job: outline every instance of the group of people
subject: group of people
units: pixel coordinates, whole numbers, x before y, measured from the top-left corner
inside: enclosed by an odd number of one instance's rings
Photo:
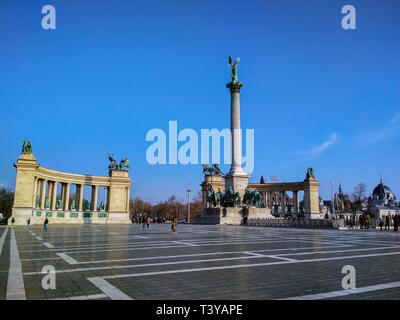
[[[378,217],[377,221],[377,225],[379,225],[381,231],[382,231],[384,226],[385,228],[385,230],[389,230],[390,228],[391,221],[389,220],[393,219],[393,223],[394,231],[398,231],[398,226],[400,222],[400,216],[397,214],[392,217],[388,215],[387,215],[383,218]]]
[[[150,223],[155,222],[156,222],[149,217],[147,216],[143,216],[141,217],[130,217],[132,224],[141,224],[143,229],[145,229],[147,225],[147,229],[150,227]],[[178,225],[178,220],[176,216],[175,218],[171,219],[170,218],[171,228],[171,234],[177,234],[176,229],[177,223]],[[165,220],[164,223],[167,221],[164,217]]]
[[[371,227],[371,219],[370,215],[365,214],[361,214],[363,215],[360,215],[359,220],[360,225],[360,229],[370,229]]]

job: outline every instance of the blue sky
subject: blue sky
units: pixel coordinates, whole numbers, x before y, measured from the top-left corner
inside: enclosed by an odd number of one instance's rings
[[[138,196],[151,201],[163,200],[173,193],[184,199],[188,183],[197,191],[202,179],[201,165],[149,165],[144,156],[150,143],[145,140],[146,133],[153,128],[168,129],[168,121],[177,120],[179,129],[227,128],[229,124],[229,93],[225,86],[229,79],[228,56],[240,57],[239,79],[245,83],[241,93],[242,127],[255,129],[255,167],[251,181],[258,181],[261,174],[278,177],[278,181],[302,181],[308,167],[313,166],[321,184],[320,193],[324,198],[329,198],[331,182],[349,192],[358,182],[366,182],[369,192],[378,183],[380,171],[385,183],[400,196],[400,89],[400,41],[400,3],[395,0],[367,1],[272,0],[254,1],[155,1],[49,0],[43,1],[1,0],[0,8],[0,185],[13,186],[15,182],[15,168],[11,165],[18,158],[24,138],[31,140],[39,165],[58,170],[107,176],[107,152],[114,153],[118,159],[128,157],[132,163],[132,197]],[[355,5],[357,16],[357,30],[341,29],[341,7],[347,4]],[[57,30],[42,30],[41,25],[41,7],[49,3],[56,8]]]

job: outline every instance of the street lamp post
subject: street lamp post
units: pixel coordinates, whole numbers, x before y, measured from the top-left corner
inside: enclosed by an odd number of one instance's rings
[[[187,191],[188,195],[188,223],[190,223],[190,195],[191,191],[190,186],[191,183],[189,183]]]
[[[334,184],[330,182],[331,188],[332,205],[332,214],[335,215],[335,204],[334,202],[335,198],[334,200],[333,188]]]

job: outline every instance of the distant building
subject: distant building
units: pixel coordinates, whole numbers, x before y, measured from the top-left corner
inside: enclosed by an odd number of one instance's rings
[[[400,214],[400,201],[396,197],[389,187],[383,184],[381,179],[381,182],[375,187],[372,194],[368,199],[368,205],[370,210],[376,215],[382,218],[388,215],[391,216],[398,214]]]

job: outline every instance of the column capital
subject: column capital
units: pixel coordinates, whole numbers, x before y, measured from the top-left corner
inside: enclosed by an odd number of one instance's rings
[[[230,90],[231,93],[237,93],[235,92],[239,93],[241,88],[244,84],[240,82],[236,81],[233,81],[227,84],[226,83],[226,87]]]

